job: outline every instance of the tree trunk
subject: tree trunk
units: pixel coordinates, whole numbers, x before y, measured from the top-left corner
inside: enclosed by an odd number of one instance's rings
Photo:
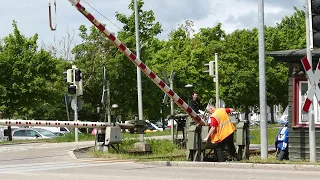
[[[271,121],[271,124],[274,124],[275,123],[274,116],[274,110],[273,106],[275,105],[270,105]]]
[[[248,106],[246,106],[245,109],[245,119],[248,120],[249,120],[249,114],[250,112]]]

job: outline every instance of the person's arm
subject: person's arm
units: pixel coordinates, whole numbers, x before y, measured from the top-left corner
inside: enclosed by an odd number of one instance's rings
[[[213,117],[210,117],[211,121],[210,126],[211,126],[209,131],[208,134],[204,140],[206,142],[207,142],[210,136],[216,131],[216,127],[218,126],[217,120]]]
[[[213,126],[212,125],[208,133],[208,134],[204,140],[206,142],[207,142],[209,138],[213,133],[213,132],[217,129]]]
[[[233,108],[225,108],[226,111],[228,115],[229,114],[231,114],[229,113],[234,112],[234,109]]]
[[[198,102],[198,110],[202,109],[201,108],[201,104],[199,99],[197,100]]]

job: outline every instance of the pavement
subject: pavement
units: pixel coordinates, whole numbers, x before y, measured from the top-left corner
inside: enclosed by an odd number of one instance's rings
[[[177,162],[167,161],[139,162],[127,159],[126,160],[99,158],[91,158],[85,153],[79,154],[79,150],[85,152],[85,148],[91,147],[95,145],[94,141],[88,141],[84,142],[56,143],[30,143],[11,145],[0,145],[0,179],[21,180],[19,179],[48,180],[58,179],[63,180],[75,179],[80,180],[102,180],[107,179],[120,180],[138,180],[142,179],[159,180],[174,180],[178,179],[189,180],[199,179],[208,180],[216,179],[243,180],[251,179],[268,180],[272,179],[309,180],[318,180],[320,176],[319,166],[280,165],[236,162],[227,162],[223,163],[213,162]]]
[[[280,164],[262,163],[255,163],[233,162],[201,162],[179,161],[160,161],[140,162],[132,160],[119,160],[115,159],[97,158],[79,158],[75,155],[75,151],[79,151],[84,150],[93,146],[86,146],[88,147],[79,148],[69,151],[68,155],[74,160],[104,162],[108,161],[121,162],[121,161],[141,163],[147,165],[153,165],[161,167],[194,167],[217,168],[223,168],[246,169],[250,169],[277,170],[284,171],[282,170],[299,171],[315,171],[320,172],[320,165],[308,164],[284,164]],[[260,150],[260,144],[251,144],[250,147],[250,151]],[[274,146],[268,146],[268,152],[274,152],[275,150]]]

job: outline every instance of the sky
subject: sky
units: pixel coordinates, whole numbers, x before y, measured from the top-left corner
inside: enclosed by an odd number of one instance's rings
[[[169,33],[187,20],[193,20],[196,32],[201,28],[214,27],[217,23],[221,22],[224,30],[229,33],[237,29],[258,27],[258,0],[144,0],[144,5],[143,10],[153,10],[156,20],[161,23],[163,31],[158,37],[161,39],[167,39]],[[67,31],[75,36],[73,43],[74,45],[81,42],[78,29],[80,25],[91,26],[91,23],[66,0],[57,0],[57,15],[53,14],[53,20],[57,25],[57,31],[51,31],[49,27],[48,4],[48,0],[0,0],[0,39],[13,32],[12,24],[13,20],[17,21],[18,28],[22,34],[28,37],[33,36],[36,32],[39,36],[38,44],[50,44],[56,39],[60,39],[67,36]],[[128,5],[131,0],[81,0],[80,3],[101,22],[104,23],[109,31],[117,32],[123,25],[115,20],[115,12],[123,13],[127,15],[131,14]],[[281,21],[283,17],[291,15],[294,11],[294,6],[301,10],[304,6],[305,0],[265,0],[264,5],[265,17],[265,25],[272,26]],[[51,0],[52,8],[54,0]],[[89,3],[94,9],[90,8]]]

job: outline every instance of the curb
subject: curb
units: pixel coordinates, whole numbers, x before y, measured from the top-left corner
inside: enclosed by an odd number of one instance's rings
[[[76,151],[80,151],[91,148],[92,147],[94,146],[84,146],[86,147],[81,147],[80,149],[80,147],[73,149],[72,149],[67,153],[71,159],[77,160],[81,160],[79,158],[78,159],[74,153]]]
[[[72,149],[67,153],[70,158],[74,160],[85,162],[98,162],[103,163],[107,162],[111,163],[114,162],[112,163],[121,162],[137,162],[134,160],[118,159],[114,159],[98,158],[77,158],[75,154],[73,153],[76,151],[80,151],[94,147],[95,146],[88,146],[86,147],[79,148],[75,149]]]
[[[73,149],[69,151],[68,154],[68,155],[71,159],[78,160],[78,158],[74,155],[73,151],[75,150]]]
[[[277,170],[284,171],[282,170],[301,171],[320,171],[320,165],[310,165],[290,164],[270,164],[250,163],[239,163],[219,162],[193,162],[173,161],[154,161],[152,162],[137,162],[139,163],[149,165],[176,167],[196,167],[217,168],[226,168],[247,169],[254,169],[273,170]]]
[[[195,167],[218,168],[226,168],[245,169],[249,169],[272,170],[277,170],[284,171],[282,170],[301,171],[320,171],[320,165],[313,165],[293,164],[273,164],[251,163],[244,163],[238,162],[240,163],[224,162],[199,162],[177,161],[159,161],[143,162],[132,160],[111,159],[97,158],[88,158],[80,159],[75,156],[74,151],[79,151],[93,147],[94,146],[86,146],[88,147],[84,147],[70,150],[68,153],[69,157],[72,159],[85,162],[131,162],[148,165],[152,165],[166,167]]]

